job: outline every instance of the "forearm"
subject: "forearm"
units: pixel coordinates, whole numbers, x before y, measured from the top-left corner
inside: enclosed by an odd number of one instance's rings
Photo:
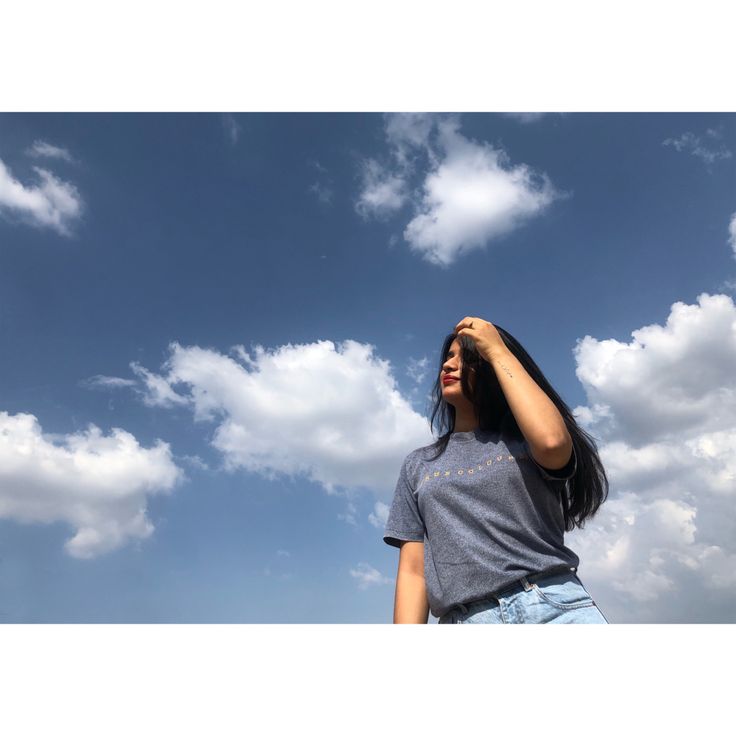
[[[528,373],[516,357],[507,347],[484,356],[493,368],[516,421],[530,446],[540,452],[564,444],[568,441],[569,435],[564,421],[556,406]]]
[[[393,624],[409,623],[428,624],[429,608],[426,591],[426,583],[423,575],[399,570],[397,576]]]

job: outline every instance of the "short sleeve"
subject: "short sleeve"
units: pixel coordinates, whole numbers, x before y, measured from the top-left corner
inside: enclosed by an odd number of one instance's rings
[[[539,470],[544,479],[551,481],[564,481],[569,479],[574,476],[577,470],[577,461],[575,448],[573,444],[571,457],[566,465],[558,469],[553,469],[545,468],[538,463],[534,458],[529,447],[528,443],[524,441],[525,450],[529,458]]]
[[[417,499],[409,475],[409,457],[407,456],[402,465],[399,475],[384,532],[383,539],[387,544],[397,547],[401,547],[401,541],[424,541],[425,533],[425,526],[418,506]]]

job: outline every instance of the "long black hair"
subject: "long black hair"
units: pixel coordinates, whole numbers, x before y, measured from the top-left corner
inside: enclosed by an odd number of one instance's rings
[[[437,428],[438,440],[431,446],[438,450],[432,459],[439,457],[445,450],[455,426],[455,407],[443,399],[441,375],[452,342],[457,339],[461,347],[461,384],[463,393],[471,402],[481,430],[501,431],[518,440],[525,439],[508,404],[493,367],[478,352],[472,339],[468,336],[451,333],[445,337],[440,358],[440,363],[431,395],[432,401],[430,424],[431,429]],[[607,476],[592,436],[579,427],[570,409],[550,384],[538,366],[519,342],[509,333],[497,324],[493,323],[505,345],[515,356],[527,372],[555,405],[563,418],[573,443],[577,459],[576,473],[565,485],[561,500],[566,531],[571,531],[576,527],[583,528],[585,521],[593,516],[607,497],[609,486]]]

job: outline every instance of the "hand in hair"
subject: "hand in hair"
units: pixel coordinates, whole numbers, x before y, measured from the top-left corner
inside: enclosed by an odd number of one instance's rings
[[[508,349],[507,348],[495,326],[490,322],[477,317],[464,317],[456,326],[454,330],[457,335],[466,335],[474,341],[477,350],[486,360],[490,360],[493,355],[498,354]]]

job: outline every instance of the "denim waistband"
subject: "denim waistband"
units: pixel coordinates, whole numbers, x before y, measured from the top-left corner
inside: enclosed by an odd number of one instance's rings
[[[530,583],[534,582],[538,580],[565,572],[569,572],[576,573],[578,568],[565,565],[553,568],[537,573],[530,574],[522,577],[516,581],[484,597],[463,603],[459,603],[449,609],[442,617],[447,615],[454,610],[459,610],[465,615],[468,611],[468,607],[477,603],[494,601],[501,597],[512,593],[531,589]]]

